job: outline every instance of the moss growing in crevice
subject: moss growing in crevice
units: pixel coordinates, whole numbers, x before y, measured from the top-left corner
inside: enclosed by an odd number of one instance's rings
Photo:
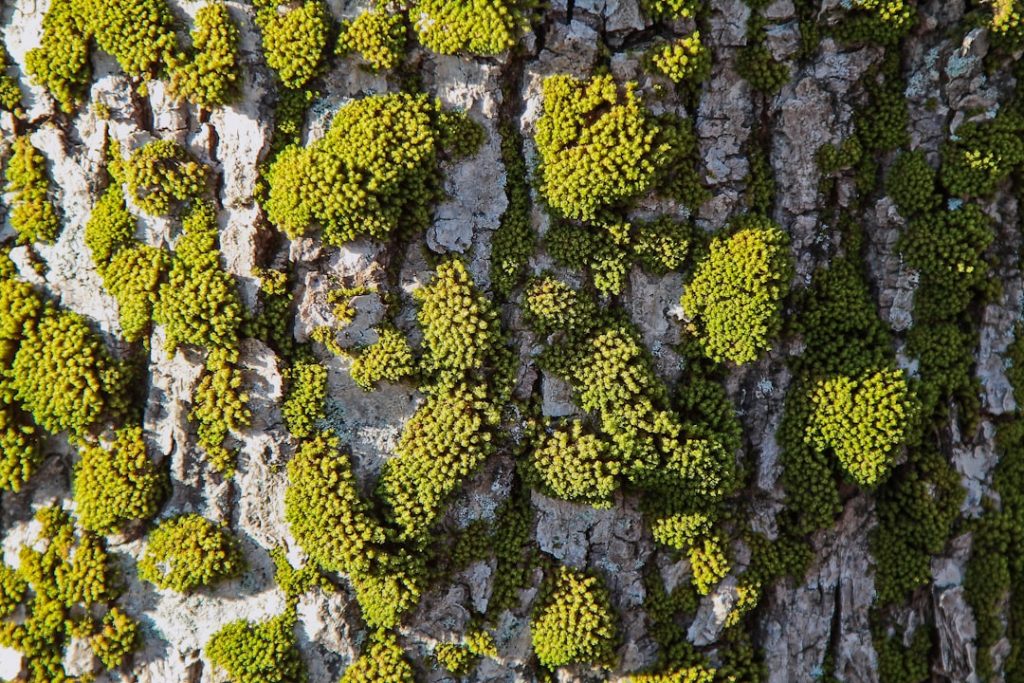
[[[60,221],[53,203],[49,196],[50,182],[46,168],[46,159],[32,144],[28,136],[20,136],[14,139],[12,154],[7,163],[5,174],[7,192],[13,193],[9,218],[11,224],[17,234],[18,244],[25,244],[34,242],[53,243],[60,232]]]

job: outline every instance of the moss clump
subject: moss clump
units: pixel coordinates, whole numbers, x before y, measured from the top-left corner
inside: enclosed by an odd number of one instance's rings
[[[176,60],[177,39],[174,29],[174,16],[167,4],[162,0],[120,0],[113,2],[102,0],[77,0],[81,18],[100,49],[113,56],[127,75],[149,79],[155,77]]]
[[[592,325],[598,313],[593,301],[564,282],[553,277],[546,276],[531,279],[527,284],[524,300],[524,315],[529,325],[540,335],[547,335],[560,331],[576,332],[585,331]]]
[[[1021,136],[1024,131],[1024,116],[1014,112],[1000,114],[990,121],[966,123],[957,129],[955,141],[946,142],[941,151],[942,156],[941,177],[944,185],[951,195],[966,198],[991,196],[1012,171],[1024,164],[1024,141]]]
[[[238,366],[238,350],[230,348],[220,348],[212,350],[206,360],[204,373],[195,391],[189,420],[197,424],[198,442],[205,451],[214,468],[227,477],[234,473],[234,454],[224,447],[224,443],[230,432],[247,428],[251,422],[251,413],[248,407],[248,395],[242,390],[243,378],[241,370]]]
[[[179,66],[172,72],[170,86],[172,93],[193,103],[202,108],[209,109],[228,103],[235,94],[240,76],[238,58],[239,32],[226,6],[220,2],[213,2],[204,6],[196,13],[191,36],[193,53],[189,61]]]
[[[282,84],[289,89],[302,89],[319,71],[326,54],[331,25],[331,18],[326,5],[318,0],[308,0],[283,12],[279,11],[278,2],[259,2],[256,21],[261,32],[264,55],[268,64],[277,74]]]
[[[138,624],[135,620],[116,607],[110,610],[103,618],[101,630],[89,638],[90,647],[107,669],[114,669],[120,666],[128,655],[138,647],[141,641]]]
[[[119,431],[109,450],[98,446],[87,446],[81,450],[81,458],[75,468],[73,491],[77,514],[83,528],[102,534],[108,534],[119,530],[132,521],[149,519],[156,514],[167,485],[166,476],[156,467],[147,454],[140,427],[127,427]]]
[[[86,245],[90,250],[98,271],[102,274],[115,254],[121,250],[135,244],[136,221],[134,216],[128,212],[120,184],[115,182],[106,189],[93,209],[86,224],[84,239]]]
[[[990,33],[993,37],[995,43],[1011,50],[1019,48],[1024,41],[1024,9],[1019,0],[995,0],[992,4],[992,16],[988,24]]]
[[[698,342],[708,357],[718,361],[726,360],[738,364],[754,361],[770,344],[781,328],[781,305],[788,292],[793,267],[788,251],[788,237],[768,219],[753,217],[735,224],[736,231],[728,237],[718,237],[712,241],[709,254],[698,266],[693,278],[684,292],[681,303],[690,322],[689,329],[697,335]]]
[[[56,239],[60,229],[60,222],[54,206],[48,195],[50,187],[50,182],[46,170],[46,159],[32,144],[27,136],[18,136],[14,141],[13,152],[6,169],[7,191],[14,194],[11,204],[9,219],[18,236],[18,244],[36,242],[52,243]]]
[[[354,358],[350,367],[350,375],[357,385],[368,391],[373,389],[377,383],[383,381],[396,382],[415,373],[415,363],[411,349],[404,335],[392,328],[380,328],[378,332],[378,340],[360,351],[358,356]]]
[[[611,495],[619,486],[618,476],[621,472],[621,464],[614,459],[613,446],[596,435],[585,433],[581,422],[573,421],[570,428],[562,428],[544,437],[530,455],[528,463],[528,479],[532,479],[541,490],[547,494],[561,499],[589,504],[597,508],[611,507]]]
[[[109,625],[124,631],[124,614],[109,605],[117,596],[121,580],[114,561],[106,553],[102,539],[90,533],[77,530],[73,518],[58,506],[39,509],[35,517],[41,531],[33,543],[23,545],[18,553],[19,567],[16,571],[0,564],[0,614],[7,614],[17,608],[22,612],[17,619],[0,622],[0,645],[18,650],[24,655],[27,666],[27,679],[37,683],[71,680],[63,668],[65,650],[73,636],[81,637],[91,643],[106,667],[116,666],[138,643],[137,639],[118,638],[119,643],[106,650],[98,645]]]
[[[72,312],[49,309],[41,318],[38,325],[27,330],[13,361],[11,385],[16,396],[38,425],[55,434],[66,430],[75,438],[83,438],[107,411],[115,413],[125,410],[125,376],[120,366],[111,359],[105,348],[80,315]]]
[[[875,487],[887,478],[894,464],[898,448],[906,441],[913,418],[914,404],[906,379],[900,370],[877,371],[860,377],[839,376],[827,379],[817,385],[810,397],[814,410],[808,437],[818,450],[834,452],[846,474],[863,487]]]
[[[536,238],[531,221],[530,208],[530,192],[525,161],[522,154],[522,138],[512,125],[505,125],[500,128],[502,161],[506,171],[505,193],[508,205],[492,238],[491,251],[491,283],[497,292],[507,297],[523,277],[529,257],[533,254]]]
[[[477,371],[494,369],[503,348],[504,340],[496,307],[483,292],[476,288],[463,262],[457,259],[451,259],[439,265],[434,276],[429,283],[413,293],[418,305],[417,319],[422,330],[425,352],[422,362],[424,372],[431,376],[438,388],[449,389]]]
[[[193,208],[183,222],[183,234],[177,242],[170,270],[166,280],[160,287],[153,315],[155,321],[165,326],[167,352],[172,354],[181,343],[208,348],[227,348],[235,346],[243,319],[243,307],[232,276],[221,265],[218,244],[218,228],[215,210],[209,204],[200,203]]]
[[[935,184],[936,174],[927,162],[924,154],[920,149],[912,152],[904,152],[897,158],[892,167],[886,183],[886,189],[902,215],[908,218],[916,214],[936,210],[940,200]]]
[[[694,31],[692,34],[652,48],[648,54],[648,58],[652,67],[675,83],[687,82],[694,85],[698,85],[710,76],[711,66],[711,52],[702,42],[699,31]]]
[[[324,404],[327,394],[327,368],[312,360],[298,360],[286,372],[288,387],[287,397],[281,409],[283,419],[290,433],[297,439],[305,439],[313,436],[316,423],[323,418]]]
[[[212,663],[227,672],[230,683],[304,683],[307,679],[306,668],[297,649],[294,635],[295,615],[291,610],[278,616],[258,623],[241,620],[230,622],[211,637],[205,648],[205,653]]]
[[[533,4],[527,0],[477,0],[473,2],[450,2],[443,0],[419,0],[414,9],[415,22],[414,27],[422,44],[435,52],[442,54],[467,53],[481,55],[494,55],[513,47],[521,36],[529,29]]]
[[[22,115],[20,106],[21,102],[21,91],[17,80],[6,73],[6,71],[9,66],[9,56],[4,46],[0,43],[0,109],[14,113],[17,117]]]
[[[577,663],[607,665],[612,663],[617,642],[616,621],[607,590],[599,579],[561,566],[556,575],[549,579],[531,617],[530,628],[534,652],[543,666],[551,668]]]
[[[432,527],[440,518],[449,499],[461,485],[494,451],[492,430],[497,426],[498,411],[482,390],[463,387],[432,397],[408,420],[396,450],[396,456],[386,461],[379,485],[380,496],[389,504],[392,519],[401,530],[399,539],[412,541],[425,541]]]
[[[404,17],[400,14],[390,12],[378,7],[362,11],[353,19],[343,22],[340,28],[336,50],[338,55],[358,54],[371,70],[377,71],[394,69],[401,64],[406,48],[406,27]]]
[[[564,217],[592,222],[604,210],[640,195],[651,188],[669,147],[657,141],[660,126],[638,99],[634,84],[628,84],[620,90],[610,75],[581,80],[565,75],[555,75],[545,79],[543,86],[543,114],[537,123],[536,143],[541,159],[539,170],[540,189],[550,206]]]
[[[20,491],[23,484],[29,479],[43,459],[35,427],[24,413],[13,406],[0,402],[0,490]]]
[[[42,24],[43,32],[40,46],[27,51],[25,62],[26,71],[36,83],[46,88],[57,101],[64,112],[71,113],[82,100],[91,78],[91,65],[89,55],[89,35],[77,11],[76,0],[54,0],[45,15]]]
[[[752,87],[768,95],[776,95],[789,79],[789,66],[776,60],[766,45],[762,42],[763,38],[750,43],[741,50],[737,65],[737,72],[743,78],[749,82]],[[752,37],[748,32],[748,42]]]
[[[328,570],[359,574],[369,573],[373,568],[376,551],[386,540],[385,529],[372,517],[371,508],[360,497],[347,455],[339,452],[339,442],[336,437],[321,434],[301,445],[296,455],[288,464],[289,485],[285,497],[285,515],[292,533],[300,545],[314,561]]]
[[[346,669],[339,683],[415,683],[414,671],[394,637],[388,633],[376,637],[363,654]]]
[[[138,563],[139,576],[160,588],[183,592],[189,592],[239,575],[245,570],[245,562],[237,540],[220,526],[198,515],[190,514],[179,516],[162,521],[148,536],[145,553]]]
[[[850,5],[845,6],[848,14],[835,29],[836,36],[845,43],[873,43],[883,45],[894,45],[913,28],[917,17],[916,7],[906,0],[853,0]]]
[[[304,235],[315,223],[323,228],[323,240],[330,244],[342,244],[363,235],[378,239],[385,238],[400,225],[411,230],[424,227],[429,223],[433,203],[441,197],[438,157],[444,151],[445,127],[451,123],[441,112],[439,103],[423,95],[398,93],[368,97],[350,102],[337,111],[327,135],[307,148],[290,147],[281,152],[269,171],[270,193],[265,206],[270,220],[292,238]]]
[[[678,19],[694,17],[701,8],[701,0],[641,0],[641,7],[651,18],[657,21],[667,21]]]
[[[118,305],[119,321],[124,339],[130,342],[137,341],[147,335],[153,322],[153,313],[161,283],[171,264],[171,254],[165,249],[141,244],[119,251],[102,272],[104,287],[116,300]]]
[[[133,151],[123,165],[124,179],[131,197],[136,205],[149,214],[166,215],[177,205],[197,199],[206,191],[207,171],[203,165],[191,158],[184,148],[170,140],[155,140]]]

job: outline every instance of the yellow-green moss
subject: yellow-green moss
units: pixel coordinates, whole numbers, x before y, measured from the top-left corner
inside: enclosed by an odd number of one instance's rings
[[[102,534],[108,534],[119,530],[132,521],[149,519],[156,514],[167,486],[166,475],[158,469],[147,454],[140,427],[126,427],[120,431],[108,450],[97,445],[81,448],[81,457],[75,468],[73,491],[78,518],[83,528]]]
[[[381,381],[396,382],[415,373],[415,361],[410,347],[404,335],[396,329],[386,327],[377,329],[378,339],[374,343],[361,350],[358,356],[353,359],[350,368],[350,375],[357,385],[367,391],[371,390]]]
[[[245,570],[245,563],[237,540],[222,527],[198,515],[190,514],[164,520],[148,535],[144,556],[138,562],[139,576],[160,588],[183,592],[189,592],[239,575]]]
[[[398,93],[361,98],[344,105],[333,118],[330,129],[323,138],[306,148],[290,147],[280,152],[269,172],[270,195],[264,206],[272,223],[293,238],[305,235],[315,224],[323,228],[323,240],[330,244],[342,244],[363,235],[378,239],[386,237],[400,225],[410,230],[425,227],[429,222],[433,205],[441,196],[438,162],[446,137],[439,103],[423,95]]]
[[[414,671],[393,635],[380,633],[366,649],[361,656],[348,667],[341,678],[339,683],[415,683]]]
[[[793,269],[786,234],[768,219],[751,217],[738,223],[733,234],[712,240],[709,254],[697,267],[694,277],[685,289],[681,302],[689,323],[688,329],[695,334],[699,343],[708,357],[718,361],[726,360],[738,364],[753,361],[768,348],[781,329],[781,306],[788,292]]]
[[[7,164],[5,175],[7,182],[6,190],[14,194],[9,215],[10,223],[17,233],[19,244],[35,242],[52,243],[57,237],[60,230],[60,221],[54,205],[49,196],[50,182],[46,169],[46,159],[32,144],[27,136],[18,136],[14,141],[12,154]]]
[[[307,679],[306,668],[297,649],[294,632],[296,617],[291,610],[263,622],[252,622],[241,620],[230,622],[211,637],[205,648],[206,655],[213,664],[227,672],[230,683],[304,683]]]
[[[145,212],[155,215],[165,215],[182,204],[199,198],[205,191],[207,178],[207,168],[190,157],[187,151],[172,140],[155,140],[133,151],[123,164],[124,180],[135,204]]]
[[[238,55],[239,32],[226,6],[220,2],[213,2],[202,7],[196,14],[191,35],[192,43],[192,53],[188,61],[177,67],[171,74],[170,88],[172,93],[203,108],[209,109],[228,103],[237,92],[240,78]]]
[[[330,14],[325,4],[317,0],[307,0],[300,4],[281,11],[277,2],[261,3],[256,16],[256,22],[260,29],[264,53],[268,66],[274,70],[285,87],[291,89],[303,88],[319,71],[326,53],[331,25]]]
[[[406,23],[402,14],[389,12],[379,6],[361,11],[355,18],[342,23],[339,32],[336,53],[340,55],[355,53],[374,71],[394,69],[401,64],[406,47]]]
[[[560,567],[556,575],[548,579],[531,617],[530,628],[532,645],[537,658],[543,666],[551,668],[577,663],[610,666],[613,662],[618,641],[616,618],[610,604],[610,597],[602,582],[596,576],[589,576],[565,567]]]
[[[415,19],[414,26],[420,41],[429,49],[442,54],[468,53],[482,55],[494,55],[513,47],[519,38],[529,29],[531,14],[534,5],[528,0],[480,0],[453,2],[446,0],[419,0],[414,6],[412,14]]]

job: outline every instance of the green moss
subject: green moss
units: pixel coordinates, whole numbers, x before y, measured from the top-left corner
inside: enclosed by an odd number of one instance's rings
[[[134,150],[123,164],[124,181],[135,204],[145,212],[155,215],[165,215],[181,204],[200,198],[205,191],[207,179],[207,168],[190,157],[187,151],[172,140],[155,140]]]
[[[829,525],[840,510],[840,500],[834,472],[843,471],[860,484],[872,487],[887,476],[899,448],[910,439],[911,418],[916,409],[903,374],[897,371],[888,333],[877,312],[859,263],[851,256],[837,258],[828,269],[816,273],[792,328],[803,336],[805,351],[794,365],[798,373],[788,393],[778,439],[782,447],[783,481],[795,531],[801,535]],[[826,437],[821,427],[828,422],[830,435]],[[867,399],[872,392],[882,395]],[[866,390],[868,381],[874,389]]]
[[[291,531],[299,544],[312,559],[328,570],[363,574],[373,571],[379,547],[387,540],[385,529],[373,516],[369,505],[361,499],[347,454],[338,451],[340,443],[336,437],[322,434],[302,444],[295,456],[288,464],[289,486],[285,495],[285,515]]]
[[[379,496],[388,503],[390,517],[400,529],[399,538],[405,541],[425,542],[431,529],[444,513],[449,499],[469,476],[495,451],[494,432],[499,417],[497,408],[482,389],[462,386],[430,398],[407,422],[395,451],[397,456],[386,461],[379,484]]]
[[[914,316],[917,322],[951,319],[966,308],[979,293],[986,290],[990,269],[983,256],[994,238],[991,221],[976,204],[967,204],[957,210],[923,216],[910,222],[898,245],[909,265],[920,272],[920,286],[914,299]]]
[[[103,193],[93,209],[86,224],[84,238],[86,246],[90,249],[93,261],[101,275],[115,254],[124,248],[132,246],[135,242],[136,222],[135,217],[127,210],[121,185],[115,181]]]
[[[613,446],[596,435],[584,433],[583,425],[578,421],[573,421],[570,427],[558,429],[551,434],[545,436],[528,457],[528,478],[533,480],[538,488],[546,494],[569,501],[585,503],[598,508],[606,508],[612,505],[612,495],[619,485],[620,463],[614,460]]]
[[[941,176],[943,184],[951,195],[964,198],[991,196],[1012,171],[1024,164],[1024,141],[1020,138],[1024,130],[1024,117],[1014,112],[1002,113],[988,122],[965,123],[958,128],[954,139],[945,143],[941,151],[942,157]]]
[[[28,584],[17,571],[4,564],[0,563],[0,618],[6,617],[11,614],[24,599]]]
[[[40,46],[27,51],[25,59],[25,68],[32,80],[47,89],[57,101],[64,112],[69,113],[82,101],[91,78],[91,65],[89,55],[89,37],[84,21],[77,11],[77,0],[53,0],[43,19],[42,26],[43,32]]]
[[[504,348],[504,338],[495,304],[474,283],[464,263],[458,259],[449,259],[438,266],[434,277],[424,286],[415,291],[414,296],[418,305],[417,318],[423,334],[424,354],[421,363],[424,372],[432,377],[437,388],[444,390],[452,389],[469,377],[482,378],[484,371],[493,370]]]
[[[323,240],[330,244],[342,244],[363,235],[378,239],[385,238],[400,225],[411,230],[425,227],[429,222],[433,204],[442,196],[438,164],[439,155],[443,153],[442,113],[439,104],[423,95],[398,93],[368,97],[349,102],[336,113],[326,136],[306,148],[290,147],[280,152],[269,173],[270,195],[265,205],[270,221],[292,238],[304,235],[315,223],[323,228]]]
[[[918,213],[930,212],[936,209],[940,200],[935,187],[936,173],[927,162],[924,154],[920,149],[912,152],[904,152],[897,158],[892,167],[886,183],[886,191],[893,199],[901,214],[908,218]]]
[[[114,57],[125,72],[130,76],[148,79],[155,77],[176,60],[177,38],[174,29],[174,16],[167,4],[162,0],[119,0],[112,2],[104,0],[76,0],[81,18],[99,48]]]
[[[374,71],[394,69],[401,64],[406,48],[406,26],[404,16],[376,7],[361,12],[353,19],[341,23],[336,49],[336,54],[343,55],[355,53]]]
[[[196,14],[191,35],[193,53],[188,61],[174,69],[171,75],[170,90],[174,95],[185,99],[202,108],[209,109],[226,104],[234,97],[240,84],[240,71],[238,59],[239,32],[226,6],[219,1],[202,6]]]
[[[0,402],[0,490],[20,491],[23,484],[27,482],[43,460],[43,456],[37,435],[37,430],[25,414],[14,406]]]
[[[315,563],[308,563],[300,569],[294,568],[288,560],[285,550],[279,547],[270,551],[270,555],[275,567],[274,578],[279,588],[285,595],[290,608],[296,606],[299,598],[316,587],[320,587],[325,593],[333,592],[333,585],[319,569]]]
[[[19,245],[34,242],[53,243],[60,232],[60,221],[53,203],[49,197],[50,181],[46,169],[46,159],[32,144],[28,136],[20,136],[14,139],[12,155],[8,161],[5,173],[7,192],[13,193],[9,217],[10,223],[16,232]]]
[[[663,217],[650,222],[637,224],[631,236],[631,249],[634,256],[644,269],[656,275],[663,275],[680,270],[690,252],[692,227],[686,223]]]
[[[640,102],[633,83],[628,83],[621,90],[610,76],[596,76],[588,80],[581,80],[565,75],[554,75],[545,79],[543,86],[543,113],[537,123],[536,142],[541,161],[538,173],[541,191],[550,206],[561,215],[571,219],[594,221],[604,210],[641,195],[653,186],[669,146],[657,140],[660,129],[655,119]]]
[[[103,345],[80,315],[72,312],[49,309],[41,318],[38,325],[27,330],[12,364],[13,379],[11,383],[17,398],[39,426],[52,433],[67,431],[75,438],[83,438],[107,413],[118,413],[126,408],[125,384],[126,377],[121,367],[112,360]]]
[[[539,335],[548,335],[558,331],[583,332],[589,329],[598,313],[593,301],[564,282],[550,276],[531,278],[526,287],[523,308],[523,312],[527,322]]]
[[[183,221],[183,234],[176,243],[174,256],[166,281],[161,284],[153,315],[155,321],[165,326],[167,352],[171,355],[181,343],[208,348],[225,348],[235,346],[243,319],[243,308],[233,278],[221,265],[218,244],[218,228],[215,210],[208,203],[198,203]]]
[[[388,633],[376,636],[365,652],[346,669],[339,683],[415,683],[414,671],[394,637]]]
[[[848,8],[849,13],[834,30],[838,38],[844,42],[853,43],[874,43],[884,45],[894,45],[912,29],[917,19],[916,7],[904,0],[854,0]]]
[[[377,341],[361,350],[358,356],[353,359],[350,368],[351,377],[361,388],[368,391],[373,389],[377,383],[383,381],[396,382],[415,373],[415,361],[410,347],[404,335],[392,328],[379,328]]]
[[[10,65],[9,55],[3,44],[0,44],[0,109],[8,111],[18,116],[22,116],[21,103],[21,91],[17,80],[6,73]]]
[[[285,373],[288,384],[288,393],[281,409],[282,416],[290,433],[297,439],[306,439],[313,435],[316,423],[324,417],[324,404],[327,394],[327,367],[311,360],[296,361]]]
[[[586,575],[562,566],[556,574],[548,580],[531,616],[530,629],[534,652],[542,665],[551,668],[577,663],[611,665],[614,659],[618,638],[616,620],[607,590],[597,577]]]
[[[431,50],[443,54],[467,53],[481,55],[495,55],[513,47],[521,36],[529,29],[531,16],[535,4],[527,0],[478,0],[474,2],[451,2],[444,0],[419,0],[414,7],[413,14],[416,18],[414,27],[422,44]]]
[[[318,74],[326,54],[331,26],[330,14],[325,4],[317,0],[307,0],[282,12],[276,2],[259,3],[256,20],[261,33],[264,53],[268,66],[275,71],[282,84],[288,89],[300,89]]]
[[[960,476],[939,453],[914,449],[908,454],[913,467],[894,475],[894,481],[879,492],[876,506],[879,524],[871,536],[871,551],[876,563],[876,603],[883,606],[902,602],[912,591],[931,581],[930,562],[931,556],[942,552],[951,534],[964,493],[960,485]]]
[[[404,614],[415,608],[419,602],[421,595],[429,589],[430,576],[423,555],[402,552],[382,556],[377,571],[367,574],[354,575],[350,577],[365,621],[369,627],[381,629],[395,628]]]
[[[737,64],[737,71],[741,77],[748,81],[752,87],[770,96],[777,94],[790,78],[789,66],[776,60],[766,45],[762,42],[752,42],[742,49]],[[750,37],[748,33],[748,42]]]
[[[128,655],[138,647],[141,641],[138,623],[115,606],[104,616],[101,630],[89,638],[89,645],[106,669],[114,669],[120,666]]]
[[[500,127],[502,160],[506,172],[505,191],[508,204],[501,218],[499,226],[492,236],[491,249],[491,282],[496,291],[506,298],[521,281],[526,269],[528,260],[534,251],[536,239],[531,220],[530,188],[527,179],[526,163],[522,155],[522,138],[513,125],[504,125]]]
[[[223,445],[231,431],[240,431],[251,424],[251,412],[248,407],[249,396],[242,390],[243,380],[242,372],[238,365],[238,351],[234,349],[213,349],[206,359],[205,370],[193,396],[193,404],[189,416],[190,421],[197,424],[198,443],[203,448],[215,469],[227,477],[234,473],[234,455]]]
[[[119,530],[132,521],[150,519],[158,510],[167,485],[166,475],[155,466],[147,454],[140,427],[127,427],[119,431],[109,450],[98,446],[87,446],[81,450],[81,457],[75,468],[73,487],[76,509],[82,528],[99,533],[108,534]]]
[[[641,7],[647,15],[656,21],[663,21],[694,17],[700,10],[702,6],[701,0],[642,0]]]
[[[608,230],[575,225],[566,220],[557,220],[549,229],[544,238],[545,244],[550,255],[559,263],[574,269],[589,271],[595,288],[603,294],[614,295],[621,293],[626,281],[631,259],[631,253],[628,241],[629,224],[617,224],[615,232]]]
[[[1024,42],[1024,9],[1021,5],[1020,0],[995,0],[992,4],[992,16],[988,24],[990,34],[997,45],[1005,47],[1011,50],[1016,49]]]
[[[477,664],[478,658],[465,645],[454,643],[438,643],[434,649],[434,658],[438,666],[453,675],[460,677],[468,675]]]
[[[712,240],[709,255],[699,264],[691,281],[684,292],[681,302],[689,322],[688,328],[697,338],[706,355],[717,361],[725,360],[738,364],[752,361],[769,348],[772,340],[780,332],[782,303],[788,292],[793,267],[788,250],[788,237],[769,219],[752,217],[736,223],[733,234]]]
[[[701,42],[700,31],[695,31],[689,35],[657,46],[649,51],[648,58],[652,67],[675,83],[687,82],[693,84],[699,84],[710,76],[711,66],[711,51]]]
[[[294,313],[291,306],[293,297],[289,289],[288,272],[284,270],[253,268],[253,275],[260,280],[259,300],[256,314],[247,320],[244,336],[262,340],[285,358],[291,358],[296,355],[296,345],[292,331],[294,319]]]
[[[818,384],[809,398],[814,406],[808,437],[819,451],[834,453],[846,474],[863,487],[875,487],[887,478],[895,462],[899,447],[906,441],[913,419],[915,404],[903,372],[898,370],[876,372],[858,377],[843,376],[828,378]]]
[[[121,331],[125,340],[131,342],[137,341],[147,335],[152,325],[154,308],[157,304],[161,283],[172,262],[171,254],[165,249],[141,244],[119,251],[102,272],[104,286],[117,302]]]
[[[222,527],[198,515],[190,514],[170,518],[161,522],[148,536],[145,553],[138,563],[139,577],[159,587],[185,593],[238,576],[245,570],[245,563],[238,541]]]
[[[294,632],[296,616],[290,611],[262,622],[234,621],[229,623],[211,637],[205,648],[205,653],[212,663],[226,672],[231,683],[304,683],[307,679],[306,668],[297,649]]]
[[[0,565],[0,613],[8,612],[18,606],[21,612],[17,619],[0,622],[0,645],[18,650],[24,655],[27,668],[27,680],[39,683],[70,680],[63,668],[64,652],[73,637],[82,637],[92,644],[100,642],[108,625],[123,621],[123,613],[109,605],[118,596],[121,580],[114,561],[107,554],[100,537],[76,530],[73,518],[57,506],[39,509],[36,516],[39,528],[38,538],[22,547],[18,553],[19,567],[16,571]],[[107,650],[97,649],[104,667],[116,666],[137,643],[120,636],[120,644]]]

